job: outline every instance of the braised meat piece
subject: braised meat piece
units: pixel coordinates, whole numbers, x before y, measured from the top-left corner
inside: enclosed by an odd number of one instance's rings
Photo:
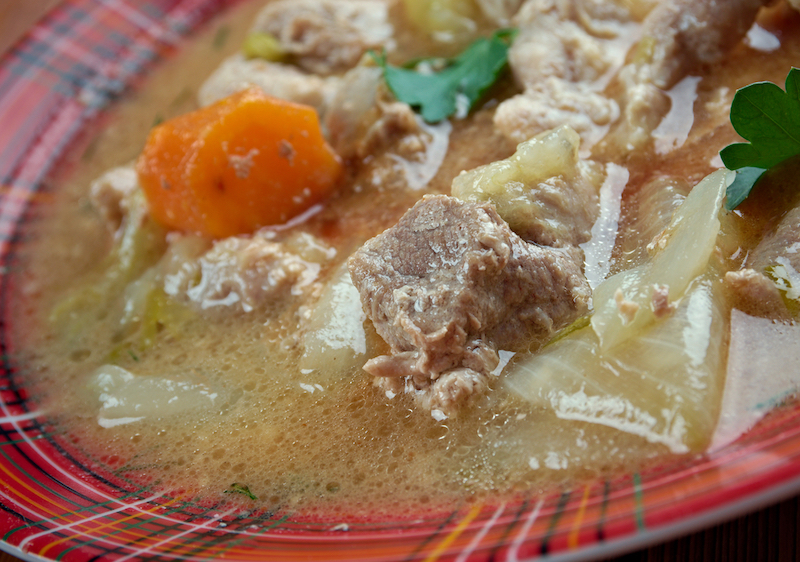
[[[416,390],[426,389],[439,379],[446,387],[423,398],[425,406],[450,414],[473,393],[482,391],[498,362],[497,349],[515,350],[546,341],[552,333],[587,312],[590,290],[579,266],[564,250],[529,244],[516,235],[499,216],[491,204],[466,202],[447,196],[425,196],[393,227],[369,241],[350,258],[349,267],[352,279],[361,296],[362,304],[380,336],[389,344],[392,354],[371,359],[364,367],[369,373],[382,377],[406,377]]]
[[[353,67],[367,50],[385,48],[391,51],[393,28],[389,16],[389,3],[370,0],[280,0],[269,4],[258,14],[252,30],[268,33],[278,38],[282,49],[293,57],[299,67],[310,72],[323,75],[335,74]]]

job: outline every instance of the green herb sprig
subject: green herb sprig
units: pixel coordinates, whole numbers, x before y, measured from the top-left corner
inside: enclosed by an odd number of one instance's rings
[[[228,489],[223,491],[223,493],[232,493],[241,494],[246,496],[253,501],[258,499],[256,495],[252,493],[247,485],[238,483],[233,483]]]
[[[735,180],[727,189],[726,208],[731,210],[737,207],[749,194],[767,170],[800,153],[800,70],[792,68],[785,79],[785,91],[772,82],[758,82],[737,90],[731,105],[730,120],[737,133],[750,142],[730,144],[719,153],[726,167],[737,172]]]
[[[496,31],[490,38],[479,38],[460,54],[452,59],[432,58],[414,60],[401,67],[389,65],[384,54],[371,54],[376,62],[382,67],[387,85],[398,100],[405,102],[418,111],[427,123],[437,123],[457,113],[466,114],[497,79],[507,64],[508,50],[518,32],[514,28]]]

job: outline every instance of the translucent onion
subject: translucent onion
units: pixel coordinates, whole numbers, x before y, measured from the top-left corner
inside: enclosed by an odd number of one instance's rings
[[[599,339],[591,328],[587,326],[550,345],[538,354],[521,357],[506,370],[504,385],[535,405],[552,409],[559,418],[605,425],[640,436],[653,443],[660,443],[676,454],[703,450],[708,444],[717,420],[724,377],[726,323],[722,313],[721,298],[713,290],[711,275],[697,280],[674,313],[607,352],[601,351]]]
[[[658,302],[660,292],[666,292],[668,302],[675,302],[681,297],[692,280],[705,271],[716,242],[720,227],[719,213],[726,189],[735,174],[726,170],[718,170],[708,176],[696,186],[676,212],[667,228],[654,243],[654,254],[652,259],[640,266],[619,273],[611,277],[597,287],[593,296],[595,312],[590,321],[603,350],[608,350],[631,338],[636,337],[642,329],[652,324],[660,313]]]

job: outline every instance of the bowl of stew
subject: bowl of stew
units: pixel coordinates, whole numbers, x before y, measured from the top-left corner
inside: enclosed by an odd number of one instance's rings
[[[0,131],[3,381],[0,498],[4,551],[49,559],[468,560],[587,559],[646,545],[794,493],[800,485],[796,358],[800,357],[796,149],[790,130],[800,114],[795,69],[800,18],[791,3],[743,3],[713,11],[711,2],[328,0],[92,2],[68,0],[49,11],[0,61]]]

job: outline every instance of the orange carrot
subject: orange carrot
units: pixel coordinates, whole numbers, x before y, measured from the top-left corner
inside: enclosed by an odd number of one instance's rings
[[[212,105],[165,122],[152,130],[136,166],[140,183],[146,195],[152,215],[167,228],[197,233],[216,238],[251,232],[263,226],[283,223],[319,202],[334,189],[342,173],[341,161],[322,137],[317,114],[313,108],[269,97],[256,87],[228,97]]]

